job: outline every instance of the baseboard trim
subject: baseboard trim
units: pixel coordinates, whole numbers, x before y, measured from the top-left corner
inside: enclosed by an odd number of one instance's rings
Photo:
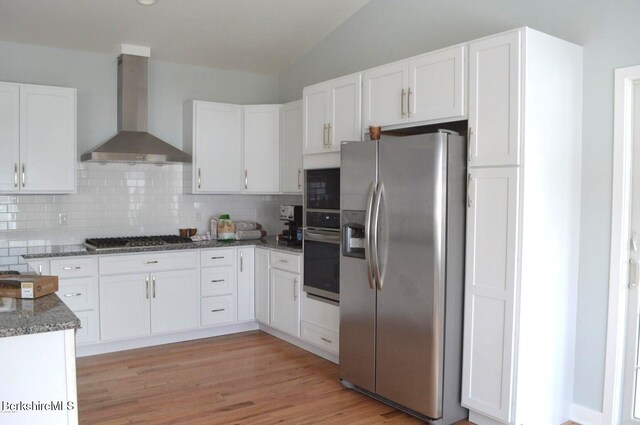
[[[603,413],[588,408],[574,403],[571,406],[571,420],[578,423],[582,425],[604,425],[604,420]]]
[[[94,344],[77,346],[76,350],[76,357],[81,357],[133,349],[194,340],[249,331],[254,330],[258,330],[258,323],[254,321],[231,325],[206,328],[169,334],[147,336],[139,338],[116,341],[104,342],[99,342]]]
[[[259,325],[259,329],[271,335],[276,337],[325,359],[337,364],[339,364],[339,359],[337,355],[324,350],[300,339],[277,330],[267,325],[260,323]]]

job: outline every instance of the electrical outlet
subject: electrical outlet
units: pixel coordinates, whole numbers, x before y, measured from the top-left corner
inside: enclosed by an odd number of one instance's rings
[[[64,226],[66,226],[68,222],[68,218],[67,213],[59,213],[58,220],[59,225]]]
[[[198,210],[196,210],[195,215],[195,219],[197,222],[201,221],[201,212]]]

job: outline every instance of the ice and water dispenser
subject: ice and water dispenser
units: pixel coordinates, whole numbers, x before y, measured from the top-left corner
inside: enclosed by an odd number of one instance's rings
[[[365,211],[353,210],[344,210],[342,218],[342,235],[343,239],[342,244],[342,251],[344,256],[363,259],[365,258]]]

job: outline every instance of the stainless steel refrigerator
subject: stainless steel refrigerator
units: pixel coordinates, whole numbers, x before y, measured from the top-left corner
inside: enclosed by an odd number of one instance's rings
[[[377,142],[344,142],[341,147],[341,206],[343,238],[340,266],[340,377],[344,385],[393,405],[434,424],[450,424],[467,417],[467,411],[460,405],[466,184],[466,139],[453,132],[442,130],[437,133],[394,137],[385,135]]]

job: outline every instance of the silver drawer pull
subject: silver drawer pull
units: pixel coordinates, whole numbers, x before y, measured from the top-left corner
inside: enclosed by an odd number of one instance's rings
[[[323,341],[331,344],[332,342],[333,341],[329,339],[324,337],[321,337],[321,341],[322,339]]]
[[[145,264],[156,264],[159,262],[156,260],[152,261],[146,261]]]
[[[74,297],[81,296],[84,294],[80,293],[68,293],[63,296],[68,297]]]
[[[226,257],[222,256],[217,256],[215,257],[211,257],[212,260],[220,259],[224,259]]]
[[[68,266],[70,267],[63,267],[63,270],[69,271],[70,270],[79,270],[83,267],[77,266],[72,266],[74,267]]]
[[[221,312],[226,310],[224,309],[213,309],[215,310],[211,310],[211,312]]]
[[[215,280],[211,280],[212,284],[213,283],[225,282],[225,279],[219,279]]]
[[[279,259],[279,262],[282,263],[288,263],[289,261],[285,259]]]

